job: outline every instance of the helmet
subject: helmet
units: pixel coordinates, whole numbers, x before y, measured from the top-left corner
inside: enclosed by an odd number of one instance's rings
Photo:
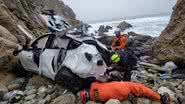
[[[116,53],[117,54],[113,54],[111,57],[111,61],[114,63],[117,63],[121,60],[120,55]]]
[[[86,103],[90,98],[89,90],[85,89],[85,90],[80,91],[80,99],[84,102],[82,103]]]
[[[120,28],[116,28],[114,32],[116,35],[117,36],[119,36],[121,32],[121,29]]]

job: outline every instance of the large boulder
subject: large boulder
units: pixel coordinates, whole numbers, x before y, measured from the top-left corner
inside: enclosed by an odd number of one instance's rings
[[[124,21],[122,22],[116,27],[119,28],[123,31],[129,28],[134,27],[132,25]]]
[[[97,30],[102,33],[107,32],[111,29],[113,28],[110,26],[108,26],[100,25],[99,29]]]
[[[173,9],[175,9],[174,10],[171,17],[170,21],[168,25],[165,29],[161,34],[159,38],[157,39],[153,45],[153,56],[160,62],[164,63],[170,61],[172,61],[179,65],[184,65],[185,63],[185,17],[185,0],[178,0],[177,3]]]

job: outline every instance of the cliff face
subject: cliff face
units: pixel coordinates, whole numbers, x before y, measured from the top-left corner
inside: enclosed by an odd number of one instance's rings
[[[154,57],[155,57],[161,62],[166,62],[171,60],[178,64],[182,65],[185,64],[185,0],[178,0],[174,8],[173,8],[174,10],[172,14],[171,19],[168,25],[154,44],[153,47],[153,52]]]
[[[6,66],[6,65],[10,66],[10,64],[6,64],[12,62],[14,59],[12,52],[17,46],[18,44],[20,45],[24,45],[28,43],[31,39],[35,37],[43,34],[47,32],[47,28],[46,24],[40,15],[42,10],[45,9],[54,9],[58,14],[63,15],[66,20],[73,25],[78,23],[78,20],[75,19],[76,17],[72,9],[65,5],[62,1],[56,0],[0,0],[0,69],[2,68],[1,66]]]

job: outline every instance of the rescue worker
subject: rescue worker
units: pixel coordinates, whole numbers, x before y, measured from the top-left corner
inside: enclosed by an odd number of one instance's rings
[[[115,82],[104,83],[96,82],[92,83],[90,89],[86,89],[82,91],[81,90],[79,94],[81,101],[82,99],[83,103],[87,102],[89,100],[101,102],[105,102],[110,99],[114,99],[123,100],[128,98],[129,94],[133,94],[134,96],[141,97],[146,97],[152,100],[161,101],[162,103],[163,104],[170,104],[170,98],[169,94],[165,93],[162,95],[158,95],[160,94],[156,93],[150,89],[146,87],[141,84],[139,84],[131,82],[119,82],[113,81]]]
[[[121,31],[118,27],[115,31],[115,37],[112,43],[112,45],[111,45],[113,50],[121,50],[125,47],[126,43],[126,40],[125,35],[124,37],[121,33]]]
[[[118,51],[111,56],[111,63],[113,64],[112,66],[113,68],[108,71],[109,73],[108,72],[109,76],[113,77],[111,79],[115,81],[121,81],[119,80],[126,81],[130,81],[131,79],[131,70],[135,70],[135,65],[136,67],[137,60],[134,54],[131,50],[127,49],[128,50],[122,50]],[[117,72],[117,73],[115,72],[116,70]]]

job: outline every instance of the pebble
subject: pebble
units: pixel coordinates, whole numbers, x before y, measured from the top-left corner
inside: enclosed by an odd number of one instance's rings
[[[20,84],[12,84],[7,87],[9,91],[16,90],[20,88],[21,88],[22,85]]]
[[[15,80],[11,81],[11,84],[23,84],[25,82],[25,78],[18,78]]]
[[[47,88],[45,86],[41,86],[38,90],[39,93],[42,93],[47,91]]]
[[[36,94],[37,90],[35,89],[31,89],[33,90],[26,91],[25,94],[27,95]]]
[[[45,104],[46,102],[46,100],[42,99],[40,99],[37,104]]]
[[[52,100],[51,95],[47,95],[45,99],[48,104],[51,100]]]
[[[36,94],[31,94],[33,95],[30,95],[26,97],[25,96],[25,100],[31,100],[35,98],[36,96]]]
[[[71,94],[64,94],[66,95],[62,95],[54,99],[54,101],[50,104],[75,104],[76,99],[75,95]]]
[[[8,104],[8,101],[3,101],[1,102],[0,103],[1,104]]]
[[[115,99],[111,99],[109,100],[104,104],[121,104],[121,102],[119,100]]]
[[[144,98],[137,98],[137,104],[150,104],[152,102],[148,99]]]
[[[44,99],[46,97],[46,93],[44,92],[40,93],[38,93],[38,97]]]

